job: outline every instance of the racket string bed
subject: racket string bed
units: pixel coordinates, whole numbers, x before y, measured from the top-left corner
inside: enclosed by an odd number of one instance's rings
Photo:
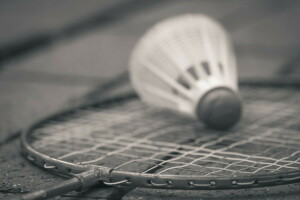
[[[125,148],[110,152],[109,151],[108,155],[118,154],[117,153],[138,145],[142,142],[149,141],[148,138],[159,136],[163,135],[159,132],[152,132],[155,133],[154,135],[148,134],[147,138],[138,139],[133,137],[134,135],[131,134],[131,139],[134,141],[131,141],[130,145],[126,144]],[[121,136],[113,138],[110,138],[114,140],[112,141],[109,140],[109,143],[107,143],[101,144],[101,143],[94,146],[89,149],[85,149],[82,151],[77,152],[79,154],[85,153],[100,147],[104,145],[108,145],[118,141],[118,139],[121,139],[125,137],[121,135]],[[208,154],[206,153],[204,157],[196,159],[188,164],[192,164],[196,162],[200,159],[201,160],[206,158],[210,156],[215,156],[215,154],[217,151],[212,152]],[[182,156],[175,158],[177,160],[187,155],[197,151],[197,150],[201,150],[201,146],[189,152],[185,152]],[[239,141],[239,143],[234,145],[237,146],[242,143],[245,143],[252,140],[252,138],[247,138],[247,141]],[[86,164],[90,163],[94,161],[101,160],[101,157],[96,160],[87,161],[82,163],[82,164]],[[269,166],[276,165],[276,163],[272,164],[273,163],[267,163],[261,162],[261,164],[269,164]],[[253,137],[258,139],[262,137],[263,135],[262,134]],[[169,160],[167,161],[163,161],[163,165],[165,163],[169,163],[173,160]],[[222,138],[212,142],[216,143],[216,141],[221,141]],[[262,159],[270,160],[270,158],[266,157]],[[69,157],[72,153],[74,156],[76,152],[72,152],[71,154],[68,155]],[[232,147],[234,147],[232,145],[225,148],[229,149],[227,148]],[[206,143],[205,146],[209,146],[209,143]],[[178,144],[175,148],[179,148]],[[63,158],[65,155],[58,158]],[[295,164],[299,164],[300,163],[294,162]],[[172,128],[176,129],[176,126]],[[135,133],[139,134],[139,131]],[[47,139],[49,143],[49,138],[47,138]],[[231,164],[228,166],[232,166],[232,162]],[[224,150],[225,149],[221,149],[220,151]],[[115,145],[121,145],[119,144],[121,143],[117,144]],[[74,137],[74,134],[71,136]],[[281,160],[285,160],[286,158],[285,159],[281,159]],[[127,117],[127,121],[128,123],[128,119]],[[79,134],[83,134],[82,132]],[[106,140],[109,138],[105,138]],[[268,141],[264,141],[262,142],[266,142]],[[233,159],[234,161],[234,158],[230,158]],[[97,155],[97,154],[98,153],[94,154]],[[124,166],[124,164],[121,165]],[[132,162],[134,161],[129,161]],[[280,161],[275,161],[278,162]]]
[[[127,144],[126,149],[120,149],[116,151],[109,152],[108,155],[112,155],[125,150],[133,146],[138,146],[139,144],[139,142],[135,142],[137,143],[130,143],[132,144],[128,146]],[[191,154],[196,151],[201,150],[201,147],[200,147],[193,149],[194,150],[188,152],[184,152],[181,157],[183,157],[189,154]],[[201,160],[208,157],[212,154],[215,155],[216,151],[214,151],[209,154],[205,153],[204,156],[206,157],[202,157]],[[74,152],[70,153],[74,155],[77,153],[79,154],[81,153],[88,152],[89,150],[89,149],[84,149],[84,151]],[[268,157],[267,157],[263,157],[259,159],[272,160],[276,160]],[[96,149],[94,148],[96,147],[102,147],[100,146],[102,145],[98,144],[96,145],[90,149],[90,150]],[[257,136],[254,137],[256,138],[260,138],[263,136],[261,135]],[[195,160],[194,159],[193,163],[199,160],[199,158]],[[233,145],[229,146],[228,145],[227,150],[229,147],[233,147]],[[252,140],[252,138],[248,138],[248,140]],[[166,161],[163,162],[170,162],[170,160]],[[176,158],[177,159],[181,158],[180,157],[180,156]],[[264,164],[266,163],[262,162],[260,163]],[[272,163],[268,163],[266,164],[271,164],[272,166]],[[209,143],[205,145],[209,145]],[[163,149],[159,149],[160,151]],[[98,160],[102,160],[100,159],[98,158]],[[60,158],[64,157],[62,156],[63,157],[58,157]],[[241,144],[241,142],[238,143]],[[198,156],[200,156],[199,153]],[[143,140],[145,139],[144,137]],[[239,144],[234,144],[237,145]],[[220,149],[223,150],[225,149]],[[254,157],[256,156],[251,156]],[[94,161],[89,161],[92,162]],[[134,161],[129,161],[132,162]],[[84,164],[87,162],[83,163]],[[133,142],[132,140],[131,142]],[[245,140],[244,142],[246,142]],[[242,155],[241,153],[240,155]],[[110,142],[111,144],[111,141]],[[153,143],[152,144],[153,146]],[[97,153],[96,154],[97,156]],[[220,159],[220,156],[219,157]],[[275,164],[276,166],[276,163]]]

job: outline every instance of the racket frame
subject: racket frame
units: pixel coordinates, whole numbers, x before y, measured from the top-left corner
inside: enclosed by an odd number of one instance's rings
[[[290,172],[259,175],[254,175],[235,177],[212,177],[198,176],[150,174],[145,174],[134,172],[115,171],[107,167],[103,167],[94,165],[80,165],[67,162],[58,159],[52,158],[37,151],[31,147],[27,140],[31,132],[44,123],[55,118],[70,115],[78,110],[90,107],[101,107],[105,105],[131,100],[137,97],[133,92],[125,95],[104,100],[98,103],[86,106],[82,106],[77,109],[73,109],[61,112],[38,122],[23,133],[21,137],[21,145],[23,153],[27,159],[33,162],[37,165],[54,173],[67,177],[78,177],[82,183],[81,188],[87,187],[102,182],[107,185],[116,185],[151,188],[168,189],[202,190],[233,189],[250,188],[280,185],[300,182],[300,170],[290,171]]]

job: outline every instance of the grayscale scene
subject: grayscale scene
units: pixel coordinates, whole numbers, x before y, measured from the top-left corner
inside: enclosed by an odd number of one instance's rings
[[[81,199],[124,200],[166,200],[201,199],[205,200],[242,199],[295,200],[300,198],[300,1],[294,0],[89,0],[0,0],[0,199],[33,200],[38,199],[77,200]]]

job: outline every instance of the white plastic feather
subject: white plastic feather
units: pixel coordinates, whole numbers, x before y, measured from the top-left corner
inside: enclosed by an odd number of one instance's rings
[[[236,63],[234,54],[226,32],[220,24],[210,18],[203,15],[195,14],[189,14],[168,19],[157,24],[148,31],[141,39],[138,43],[133,52],[130,63],[130,72],[133,85],[142,100],[148,103],[178,111],[193,117],[200,117],[197,109],[201,100],[208,92],[218,88],[225,88],[236,94],[238,90],[237,83]]]

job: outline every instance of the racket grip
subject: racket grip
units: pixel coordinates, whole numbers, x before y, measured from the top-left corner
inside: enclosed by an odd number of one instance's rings
[[[76,190],[81,188],[82,184],[81,180],[79,178],[75,177],[75,178],[70,179],[63,182],[54,186],[32,192],[31,193],[22,195],[19,199],[22,200],[34,200],[50,198],[55,196],[59,195],[72,191]]]

